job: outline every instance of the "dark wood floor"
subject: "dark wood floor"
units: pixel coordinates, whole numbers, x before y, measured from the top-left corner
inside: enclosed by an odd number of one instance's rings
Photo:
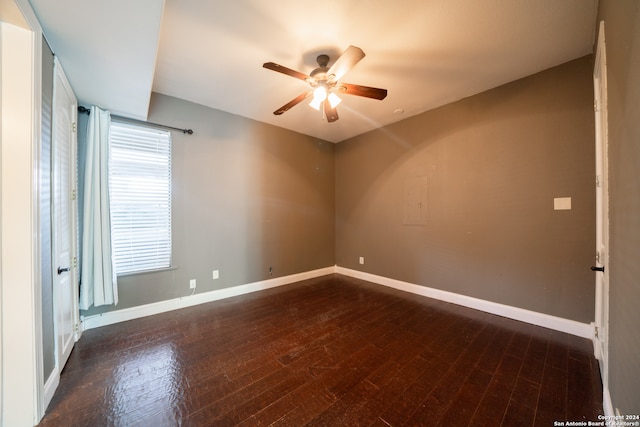
[[[332,275],[291,285],[87,331],[78,342],[61,377],[60,384],[41,426],[176,426],[273,425],[374,426],[424,425],[465,426],[553,426],[555,421],[597,420],[597,414],[603,414],[598,366],[588,340],[337,275]]]

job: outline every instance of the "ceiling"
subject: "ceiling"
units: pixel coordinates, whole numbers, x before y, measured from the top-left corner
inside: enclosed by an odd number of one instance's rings
[[[55,0],[30,0],[54,52],[57,54],[80,101],[110,109],[115,114],[145,119],[152,90],[333,142],[337,142],[506,83],[591,53],[594,45],[598,0],[327,0],[320,2],[297,0],[165,0]],[[330,124],[304,101],[282,115],[272,115],[275,110],[308,89],[306,82],[262,68],[262,63],[271,61],[307,74],[317,66],[316,55],[327,52],[333,62],[350,45],[359,46],[367,55],[342,78],[345,82],[388,89],[388,96],[381,101],[344,94],[338,109],[340,119]]]

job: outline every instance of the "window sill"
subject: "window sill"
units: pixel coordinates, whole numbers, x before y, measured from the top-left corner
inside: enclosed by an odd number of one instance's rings
[[[118,278],[123,277],[134,276],[138,275],[151,274],[177,270],[180,268],[176,266],[172,266],[170,267],[157,269],[132,272],[122,273],[117,275]]]

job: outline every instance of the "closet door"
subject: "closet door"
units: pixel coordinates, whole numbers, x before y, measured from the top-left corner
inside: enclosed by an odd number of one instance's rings
[[[53,251],[52,258],[53,276],[54,310],[56,341],[57,369],[61,372],[70,354],[75,342],[79,315],[78,306],[76,235],[77,210],[76,203],[76,154],[77,102],[60,64],[56,58],[55,65],[53,112],[52,151],[52,211]]]

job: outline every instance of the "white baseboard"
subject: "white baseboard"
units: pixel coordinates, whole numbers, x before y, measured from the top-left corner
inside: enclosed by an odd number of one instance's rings
[[[497,315],[559,331],[589,339],[593,339],[594,333],[592,325],[528,310],[450,292],[418,285],[368,273],[336,266],[335,272],[341,274],[419,295],[467,307]]]
[[[308,279],[336,273],[364,280],[403,291],[463,306],[497,315],[590,339],[594,336],[593,325],[480,299],[424,286],[418,285],[368,273],[337,266],[324,268],[287,276],[232,287],[145,305],[108,312],[98,315],[90,316],[82,318],[82,330],[86,330],[134,319],[209,302],[289,284]]]
[[[85,317],[81,319],[82,329],[86,330],[143,317],[197,305],[280,286],[334,273],[335,266],[310,271],[227,288],[211,291],[140,306],[107,312],[102,314]]]
[[[60,374],[57,367],[56,367],[44,384],[44,390],[43,402],[44,404],[43,411],[46,411],[47,408],[52,399],[60,381]]]

